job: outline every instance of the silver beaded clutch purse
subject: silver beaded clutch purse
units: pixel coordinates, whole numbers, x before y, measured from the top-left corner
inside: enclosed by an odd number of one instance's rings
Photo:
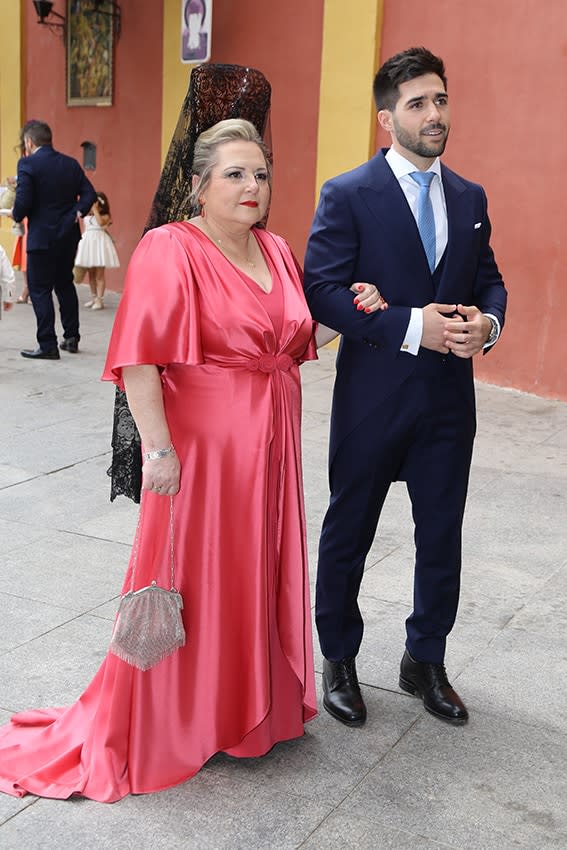
[[[173,497],[170,497],[170,536],[171,582],[169,589],[159,586],[155,579],[150,585],[134,590],[142,509],[135,537],[134,559],[130,590],[122,596],[109,648],[111,652],[127,663],[141,670],[147,670],[178,649],[186,644],[186,636],[182,617],[183,601],[181,595],[175,588],[174,575],[174,530]]]

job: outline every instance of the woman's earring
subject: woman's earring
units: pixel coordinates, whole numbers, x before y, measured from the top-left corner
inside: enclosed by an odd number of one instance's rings
[[[205,206],[204,201],[200,199],[199,201],[200,205],[200,216],[204,218],[205,218]]]

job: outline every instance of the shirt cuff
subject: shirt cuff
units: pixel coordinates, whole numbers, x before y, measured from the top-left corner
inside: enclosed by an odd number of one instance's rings
[[[400,350],[415,356],[417,355],[420,347],[423,330],[423,319],[422,308],[411,308],[411,313],[405,337],[402,343]]]

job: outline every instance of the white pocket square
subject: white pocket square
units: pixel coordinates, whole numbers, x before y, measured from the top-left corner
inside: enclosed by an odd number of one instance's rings
[[[475,230],[480,228],[482,226],[482,222],[477,222],[479,223],[475,223],[474,228]]]

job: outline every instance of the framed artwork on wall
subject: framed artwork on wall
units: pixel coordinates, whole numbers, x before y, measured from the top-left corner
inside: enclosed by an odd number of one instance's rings
[[[188,64],[204,62],[209,60],[211,53],[212,10],[213,0],[181,0],[181,61]]]
[[[66,47],[67,69],[67,106],[112,106],[113,78],[113,51],[114,47],[113,28],[113,17],[97,10],[97,4],[89,0],[67,0],[67,42]]]

